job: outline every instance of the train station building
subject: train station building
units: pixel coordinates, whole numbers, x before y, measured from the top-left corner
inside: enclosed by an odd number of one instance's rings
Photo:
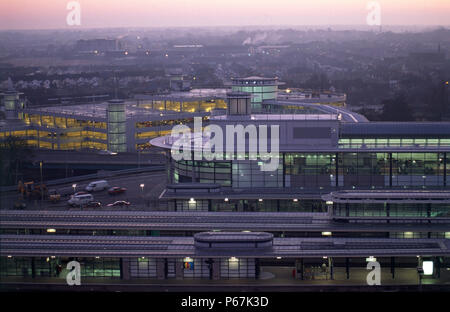
[[[288,281],[301,284],[305,281],[352,281],[358,285],[366,285],[367,262],[378,261],[382,269],[382,283],[415,284],[423,279],[424,283],[445,284],[450,278],[450,124],[435,122],[373,122],[342,107],[286,100],[268,99],[270,105],[260,107],[252,102],[253,94],[237,88],[216,103],[222,109],[195,116],[224,130],[229,125],[275,125],[279,127],[278,168],[272,171],[261,170],[264,161],[251,159],[247,152],[233,159],[190,159],[175,160],[171,155],[174,140],[168,129],[142,139],[166,153],[168,182],[159,199],[168,203],[166,211],[7,211],[0,211],[1,274],[3,279],[24,278],[62,278],[58,268],[73,260],[79,261],[82,268],[82,278],[155,281],[185,279],[221,280]],[[111,123],[117,123],[116,129],[121,129],[120,123],[129,121],[113,115],[124,104],[111,102],[106,109],[110,117],[105,126],[107,144],[121,144],[128,150],[131,143],[128,134],[125,141],[111,135]],[[148,123],[143,115],[136,113],[132,123]],[[179,109],[170,120],[181,119],[183,103]],[[248,80],[234,81],[241,86]],[[132,141],[133,146],[142,141]]]

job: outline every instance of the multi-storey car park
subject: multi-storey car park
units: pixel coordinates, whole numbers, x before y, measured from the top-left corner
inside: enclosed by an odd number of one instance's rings
[[[367,262],[375,260],[380,263],[382,272],[381,284],[437,284],[443,287],[450,279],[450,194],[448,177],[450,170],[450,125],[446,123],[399,123],[369,122],[365,117],[340,107],[304,103],[299,100],[272,100],[267,111],[251,105],[251,95],[236,90],[228,95],[226,109],[208,115],[210,124],[215,124],[224,129],[228,125],[280,125],[278,169],[274,171],[261,171],[261,160],[250,160],[246,152],[242,159],[200,160],[173,160],[170,151],[174,140],[167,135],[152,139],[149,144],[166,150],[168,183],[159,200],[168,202],[167,211],[1,211],[1,272],[4,282],[41,281],[49,277],[65,282],[65,276],[57,269],[74,259],[81,263],[82,278],[91,282],[115,279],[128,283],[145,280],[149,283],[170,283],[179,279],[200,279],[207,283],[218,283],[232,279],[260,285],[275,284],[301,285],[322,282],[340,284],[366,284]],[[426,268],[423,275],[417,267]]]

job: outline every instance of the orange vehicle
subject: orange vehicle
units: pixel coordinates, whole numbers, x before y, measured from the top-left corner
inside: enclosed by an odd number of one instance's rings
[[[22,183],[22,181],[19,181],[18,188],[19,193],[21,193],[24,198],[32,199],[33,198],[41,198],[43,194],[44,198],[48,198],[48,192],[47,188],[45,184],[35,184],[34,181],[33,181]]]
[[[61,195],[54,189],[50,189],[48,192],[48,198],[52,203],[56,203],[60,201],[61,197]]]

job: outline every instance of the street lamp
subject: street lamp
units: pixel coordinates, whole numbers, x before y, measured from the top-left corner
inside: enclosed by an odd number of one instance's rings
[[[75,192],[76,190],[77,184],[73,184],[72,186],[73,188],[74,194],[75,196]]]
[[[144,191],[145,184],[141,183],[140,185],[141,191],[141,197],[144,202],[144,193],[143,195]]]
[[[41,183],[40,187],[41,199],[41,207],[42,209],[42,205],[44,198],[44,193],[43,176],[43,161],[40,161],[40,175]]]

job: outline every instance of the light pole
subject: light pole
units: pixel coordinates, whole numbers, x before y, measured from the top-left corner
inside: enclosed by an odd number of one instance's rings
[[[141,148],[138,148],[138,168],[140,168],[140,158]]]
[[[141,191],[141,195],[143,202],[144,200],[144,190],[145,184],[141,183],[140,185]]]
[[[75,192],[76,190],[77,184],[74,184],[72,185],[74,194],[75,196]]]
[[[43,161],[40,161],[40,177],[41,183],[40,187],[41,199],[41,208],[42,206],[44,197],[44,193],[43,176]]]

